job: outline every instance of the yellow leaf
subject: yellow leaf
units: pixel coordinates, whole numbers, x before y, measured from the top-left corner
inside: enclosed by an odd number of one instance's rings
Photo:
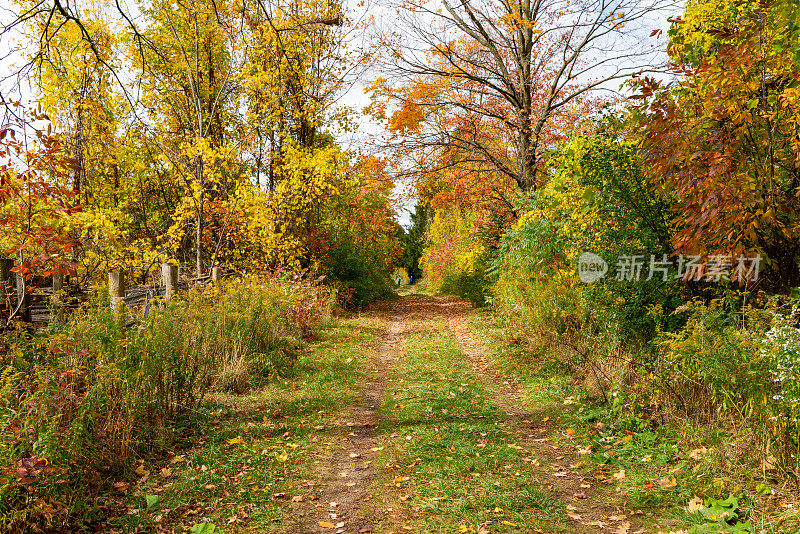
[[[677,484],[676,478],[673,476],[674,477],[669,477],[661,479],[658,482],[659,486],[664,487],[675,487]]]
[[[229,444],[239,444],[243,443],[242,437],[238,436],[234,438],[232,438],[227,440]]]
[[[320,521],[319,524],[320,527],[331,529],[335,528],[335,526],[333,523],[326,521]]]
[[[289,457],[287,452],[283,451],[280,454],[276,455],[276,459],[281,462],[286,462],[288,459]]]

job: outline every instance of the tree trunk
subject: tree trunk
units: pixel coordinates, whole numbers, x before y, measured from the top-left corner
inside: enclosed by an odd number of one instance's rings
[[[198,157],[197,172],[198,176],[197,176],[199,187],[199,198],[197,202],[196,246],[196,276],[199,278],[202,274],[202,239],[203,221],[204,201],[203,162],[201,157]]]

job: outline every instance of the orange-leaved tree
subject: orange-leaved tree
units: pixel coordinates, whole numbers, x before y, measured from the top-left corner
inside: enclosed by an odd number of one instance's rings
[[[685,17],[676,21],[671,31],[670,56],[680,82],[666,88],[652,78],[639,80],[644,152],[649,172],[675,197],[676,247],[679,251],[700,254],[764,256],[771,275],[767,277],[776,288],[800,285],[800,203],[797,196],[800,189],[800,52],[796,5],[782,0],[757,0],[749,2],[690,2]]]
[[[429,163],[419,171],[439,171],[456,165],[473,171],[475,180],[509,180],[525,192],[539,187],[546,155],[597,105],[591,91],[606,86],[653,62],[651,44],[643,38],[662,3],[658,0],[523,0],[511,3],[505,0],[446,0],[439,6],[412,0],[403,3],[398,9],[400,31],[385,36],[386,67],[392,76],[376,80],[371,87],[373,102],[368,111],[387,120],[395,149],[402,152],[410,170],[419,161]],[[433,153],[437,156],[435,165],[429,165]]]

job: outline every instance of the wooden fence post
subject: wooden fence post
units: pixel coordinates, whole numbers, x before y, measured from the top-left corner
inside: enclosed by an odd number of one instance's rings
[[[11,268],[13,268],[14,263],[13,259],[0,257],[0,306],[5,300],[5,296],[11,289]],[[8,312],[11,313],[13,309]]]
[[[109,289],[111,308],[115,315],[120,313],[122,307],[124,296],[124,273],[119,271],[113,271],[108,273]]]
[[[54,272],[52,275],[52,291],[53,289],[52,303],[55,309],[55,315],[53,318],[57,324],[62,324],[64,321],[64,316],[63,303],[61,300],[61,294],[63,287],[64,274],[60,272]]]
[[[175,295],[177,291],[178,271],[178,267],[179,266],[167,263],[162,263],[162,277],[165,288],[165,300],[170,301]]]
[[[9,258],[0,258],[0,283],[8,283],[11,279],[11,268],[13,268],[14,260]]]
[[[53,294],[55,295],[63,289],[63,282],[64,278],[63,273],[59,272],[55,272],[52,274],[53,288]]]

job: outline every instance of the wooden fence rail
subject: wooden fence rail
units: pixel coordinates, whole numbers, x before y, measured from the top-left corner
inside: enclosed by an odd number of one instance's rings
[[[32,323],[37,328],[43,328],[54,322],[57,317],[60,321],[89,300],[89,292],[84,288],[77,288],[64,282],[64,276],[58,272],[53,275],[50,287],[44,286],[40,281],[36,287],[29,287],[12,273],[13,261],[5,258],[0,258],[0,332],[7,327],[9,315],[17,310],[14,319]],[[164,263],[161,268],[160,281],[152,284],[140,284],[125,288],[125,277],[123,272],[109,272],[109,295],[112,309],[119,312],[125,307],[136,311],[137,320],[147,317],[155,303],[173,300],[179,291],[187,289],[191,286],[222,280],[222,271],[217,267],[213,268],[210,274],[202,277],[179,280],[178,266]],[[19,306],[20,298],[24,298],[23,305]],[[129,327],[135,324],[135,320],[128,323]]]

